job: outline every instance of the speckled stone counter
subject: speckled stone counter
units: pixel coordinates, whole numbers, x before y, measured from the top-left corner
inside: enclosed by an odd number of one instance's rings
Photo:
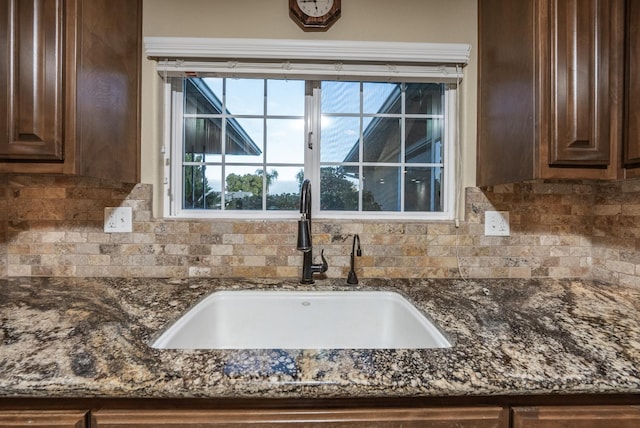
[[[294,281],[209,279],[72,279],[14,278],[0,280],[0,397],[125,397],[296,398],[458,396],[615,393],[640,394],[640,290],[598,282],[578,280],[362,280],[358,288],[348,288],[343,281],[320,280],[313,286],[300,286]],[[455,343],[452,348],[416,350],[158,350],[150,348],[149,340],[201,298],[218,289],[379,289],[399,291],[432,317]]]

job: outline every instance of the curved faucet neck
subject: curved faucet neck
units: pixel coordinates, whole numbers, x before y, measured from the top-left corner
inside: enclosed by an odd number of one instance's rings
[[[361,252],[360,239],[358,234],[355,234],[353,239],[352,246],[351,257],[353,257],[356,253],[355,254],[356,246],[356,240],[357,242],[357,255],[360,256],[361,254]]]
[[[305,179],[302,184],[300,198],[300,212],[307,220],[311,220],[311,211],[312,207],[311,202],[312,202],[311,191],[311,184],[309,179]]]

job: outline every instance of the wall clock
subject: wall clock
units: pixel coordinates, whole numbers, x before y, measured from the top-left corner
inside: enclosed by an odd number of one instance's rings
[[[305,31],[325,31],[340,17],[341,11],[341,0],[289,0],[289,13],[291,18]]]

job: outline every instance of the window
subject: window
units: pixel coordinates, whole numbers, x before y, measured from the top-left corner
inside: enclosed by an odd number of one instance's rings
[[[320,211],[383,212],[443,212],[442,174],[443,170],[444,114],[444,96],[447,85],[434,83],[395,83],[323,81],[321,85],[321,127],[319,152],[320,156]]]
[[[322,80],[316,81],[246,78],[193,78],[178,78],[175,94],[183,108],[175,114],[176,128],[181,130],[174,144],[174,153],[180,153],[178,180],[173,181],[174,211],[183,215],[248,216],[265,215],[264,211],[295,211],[299,209],[299,189],[304,177],[316,177],[318,215],[334,216],[395,214],[401,217],[428,218],[428,214],[446,214],[445,195],[452,183],[447,183],[445,161],[447,150],[445,126],[448,85],[441,83],[419,83]]]
[[[179,80],[183,109],[182,124],[177,120],[177,128],[182,130],[182,144],[176,144],[175,153],[181,154],[182,183],[175,181],[178,207],[180,211],[197,210],[210,210],[220,212],[280,210],[298,210],[298,184],[304,173],[304,128],[305,90],[304,81],[294,80],[212,78],[188,78]]]
[[[421,65],[393,66],[365,60],[368,53],[362,55],[363,63],[277,63],[225,62],[189,63],[178,61],[159,67],[166,81],[165,138],[166,173],[165,208],[171,217],[238,218],[294,218],[298,216],[300,184],[304,178],[311,178],[314,214],[315,218],[453,219],[456,196],[455,172],[457,89],[461,75],[459,67]],[[362,44],[357,44],[341,55],[357,57]],[[381,56],[399,49],[394,44],[381,52]],[[304,56],[304,49],[296,45],[294,55]]]

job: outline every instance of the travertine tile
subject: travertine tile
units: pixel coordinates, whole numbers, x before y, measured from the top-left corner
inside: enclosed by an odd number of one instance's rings
[[[467,188],[465,219],[458,228],[448,221],[427,222],[341,221],[314,220],[313,229],[316,254],[323,248],[330,264],[329,274],[341,276],[348,272],[353,233],[360,233],[363,255],[356,261],[360,277],[457,277],[461,266],[463,277],[535,277],[586,276],[629,283],[638,278],[640,259],[640,179],[613,183],[563,182],[534,182],[513,184],[484,189]],[[301,255],[295,248],[296,221],[171,220],[155,219],[151,212],[151,185],[120,185],[75,177],[5,175],[0,175],[0,277],[24,275],[83,276],[227,276],[294,277],[299,275]],[[104,206],[131,206],[134,210],[134,233],[106,234],[102,232]],[[510,211],[512,233],[510,237],[485,237],[483,221],[486,209]]]

